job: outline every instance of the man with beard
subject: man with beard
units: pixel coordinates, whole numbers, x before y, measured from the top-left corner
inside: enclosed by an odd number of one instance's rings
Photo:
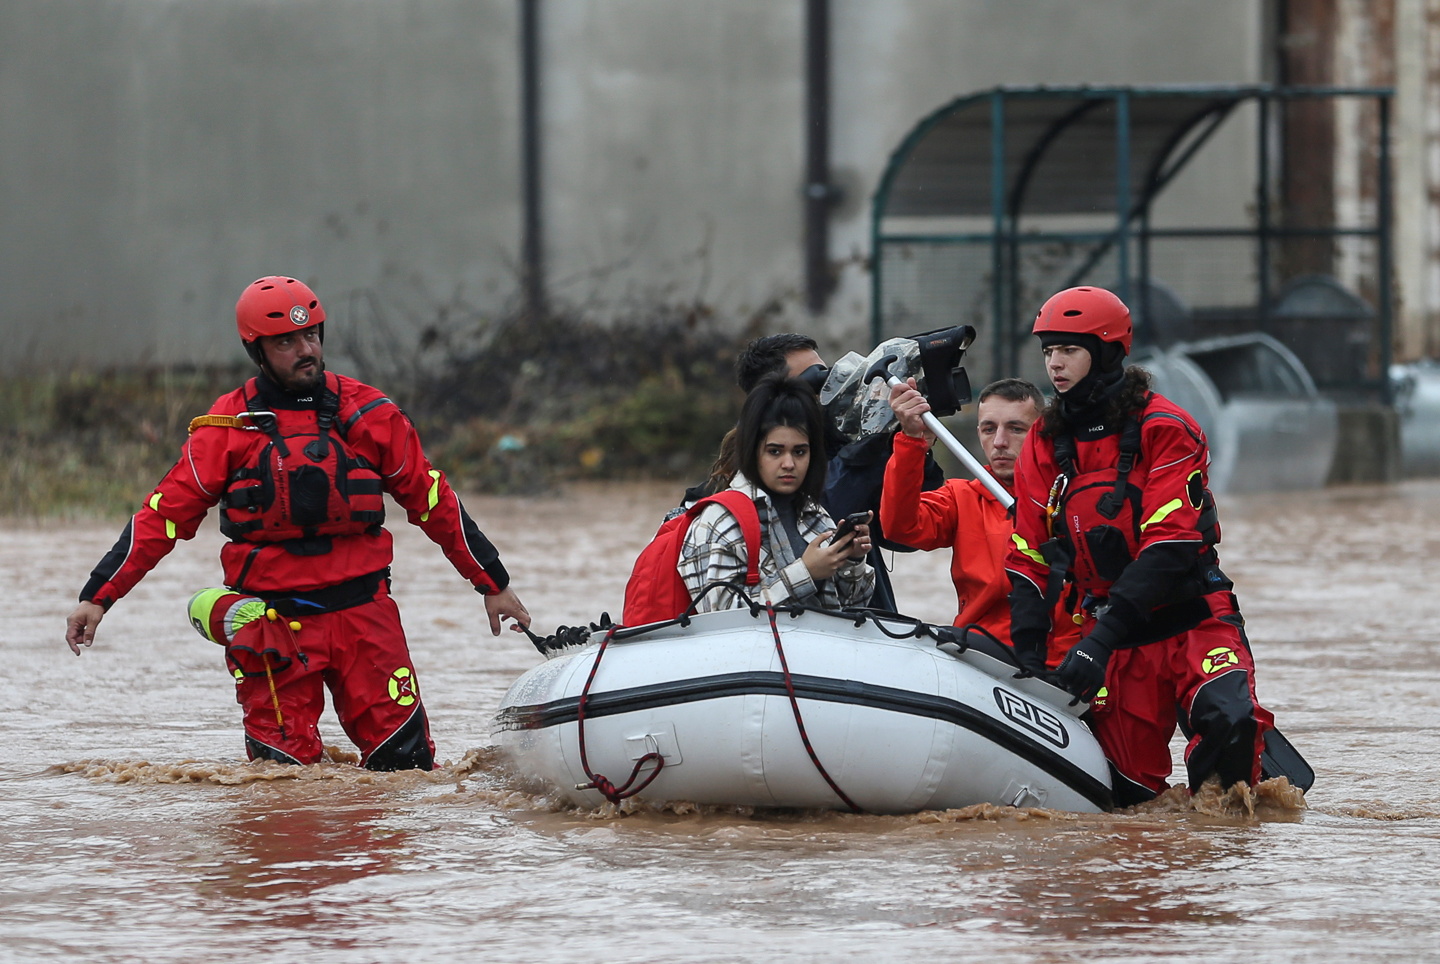
[[[248,285],[235,305],[238,334],[260,373],[194,420],[180,458],[131,519],[113,549],[96,566],[67,622],[66,641],[76,655],[90,645],[102,616],[182,539],[192,539],[212,505],[221,505],[222,563],[227,589],[204,594],[206,612],[190,612],[200,630],[225,623],[226,659],[237,686],[249,758],[304,765],[320,761],[324,748],[317,726],[327,686],[342,726],[361,751],[361,765],[373,770],[432,769],[435,750],[399,615],[388,589],[393,537],[383,526],[385,493],[391,495],[483,597],[493,635],[505,617],[527,627],[531,618],[512,588],[494,547],[473,522],[441,472],[431,466],[409,419],[377,389],[325,370],[323,352],[324,310],[311,288],[293,278],[269,275]]]

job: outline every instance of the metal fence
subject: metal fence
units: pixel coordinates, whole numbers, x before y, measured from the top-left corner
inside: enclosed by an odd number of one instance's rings
[[[1389,89],[1164,87],[1165,88],[1003,88],[955,100],[921,121],[894,152],[873,202],[873,336],[877,339],[956,324],[972,324],[980,335],[968,362],[974,381],[1014,374],[1035,378],[1041,373],[1038,352],[1028,351],[1029,323],[1046,296],[1076,284],[1096,284],[1114,289],[1132,308],[1138,346],[1157,346],[1249,332],[1271,334],[1299,357],[1326,395],[1388,400],[1392,284]]]

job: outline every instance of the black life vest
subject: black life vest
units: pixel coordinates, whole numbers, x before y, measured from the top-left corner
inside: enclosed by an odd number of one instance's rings
[[[331,550],[331,537],[377,531],[384,519],[383,482],[378,470],[346,442],[346,432],[361,414],[390,400],[382,397],[362,405],[346,404],[342,422],[342,399],[327,385],[321,389],[316,409],[265,411],[257,397],[246,395],[247,412],[238,417],[255,428],[257,437],[240,466],[229,475],[221,500],[220,531],[234,542],[278,543],[295,555],[319,555]]]

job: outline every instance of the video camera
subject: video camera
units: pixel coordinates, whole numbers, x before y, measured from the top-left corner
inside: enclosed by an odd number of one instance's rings
[[[819,394],[819,402],[836,429],[853,441],[896,430],[898,423],[888,403],[889,389],[883,380],[874,377],[881,374],[905,379],[913,376],[937,418],[954,414],[972,400],[970,382],[961,361],[976,336],[973,327],[967,325],[933,330],[910,336],[887,339],[864,357],[850,351],[830,369]]]

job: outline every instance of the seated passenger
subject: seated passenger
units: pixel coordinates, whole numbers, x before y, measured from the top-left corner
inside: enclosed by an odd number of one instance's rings
[[[1014,531],[1009,512],[978,479],[950,479],[935,491],[922,491],[922,461],[936,440],[922,419],[931,408],[912,380],[892,387],[889,401],[900,423],[886,471],[880,511],[883,529],[894,538],[922,550],[952,548],[951,573],[957,596],[956,626],[976,626],[1004,644],[1010,645],[1010,580],[1004,567]],[[1025,436],[1045,405],[1038,387],[1023,379],[1007,378],[986,385],[978,395],[977,435],[991,475],[1008,491],[1013,491],[1015,467]],[[1050,637],[1047,666],[1056,668],[1080,635],[1073,618],[1074,599],[1067,611],[1063,595],[1052,616],[1054,630]]]
[[[870,603],[871,607],[898,612],[882,550],[912,552],[912,547],[887,539],[878,516],[886,461],[889,457],[891,432],[854,440],[839,431],[831,418],[826,418],[824,440],[827,460],[825,488],[819,501],[834,520],[859,511],[869,511],[873,551],[868,561],[875,571],[876,582]],[[778,372],[803,379],[818,394],[829,371],[813,337],[789,331],[755,338],[739,354],[734,364],[739,388],[748,394],[764,375]],[[686,490],[682,504],[666,516],[674,519],[701,498],[727,488],[736,469],[735,443],[736,429],[732,429],[723,437],[710,477]],[[922,486],[926,490],[935,489],[945,481],[939,465],[926,453]]]
[[[823,417],[814,392],[804,381],[777,372],[763,378],[746,398],[737,428],[736,458],[739,466],[729,486],[754,500],[760,523],[759,584],[748,591],[753,600],[804,604],[830,609],[867,606],[875,584],[875,571],[863,560],[872,547],[869,526],[863,523],[832,545],[828,541],[837,526],[821,505],[826,470]],[[714,581],[743,586],[749,558],[740,522],[723,505],[707,505],[688,528],[676,567],[693,599]],[[745,606],[738,593],[714,588],[697,600],[697,613]]]

